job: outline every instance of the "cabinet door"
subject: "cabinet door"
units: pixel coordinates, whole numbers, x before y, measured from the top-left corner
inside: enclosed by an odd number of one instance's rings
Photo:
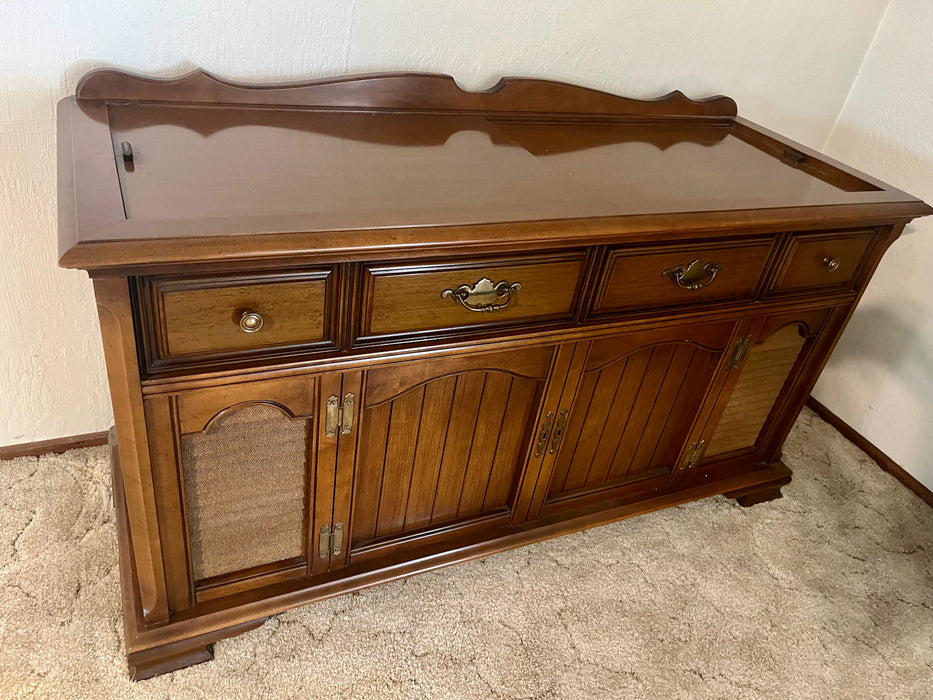
[[[328,435],[325,421],[327,400],[331,394],[341,397],[358,390],[359,373],[345,376],[300,377],[229,385],[149,398],[146,403],[157,492],[156,496],[170,610],[177,611],[204,601],[283,580],[322,573],[343,564],[345,558],[337,534],[348,521],[355,433]],[[340,442],[346,443],[346,455],[338,455]],[[322,527],[326,529],[323,547],[320,538]]]
[[[555,355],[554,345],[497,353],[436,359],[374,369],[366,372],[352,521],[351,561],[360,562],[485,530],[509,522],[518,498],[519,484],[542,403],[547,378]]]
[[[539,513],[543,515],[556,509],[664,489],[675,471],[677,459],[727,348],[737,333],[738,323],[729,321],[622,335],[594,341],[590,344],[565,435],[549,478],[547,497]]]
[[[689,440],[682,466],[686,477],[695,466],[696,478],[706,478],[711,465],[719,463],[722,476],[733,462],[745,469],[748,464],[771,461],[770,449],[778,449],[786,434],[775,430],[781,417],[795,417],[817,373],[803,371],[807,363],[822,361],[825,356],[818,346],[819,338],[829,337],[821,331],[830,321],[832,310],[820,309],[805,312],[783,313],[753,320],[748,332],[749,345],[742,361],[724,369],[722,386],[717,400],[711,402],[708,416],[698,422]],[[789,402],[792,394],[800,400]]]

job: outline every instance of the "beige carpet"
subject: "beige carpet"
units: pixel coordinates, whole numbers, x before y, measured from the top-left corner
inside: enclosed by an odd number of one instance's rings
[[[216,661],[136,684],[127,681],[122,646],[115,540],[105,447],[0,463],[0,695],[4,698],[474,698],[933,698],[933,511],[812,414],[805,411],[786,446],[786,461],[796,473],[782,500],[744,509],[720,497],[648,515],[321,603],[278,616],[259,629],[216,645]]]

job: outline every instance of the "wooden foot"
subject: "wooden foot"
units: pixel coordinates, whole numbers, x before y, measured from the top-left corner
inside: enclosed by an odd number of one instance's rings
[[[128,654],[127,659],[130,678],[134,681],[144,680],[162,674],[214,659],[213,645],[193,645],[185,642]]]
[[[787,469],[787,475],[778,479],[761,484],[725,493],[725,497],[735,499],[740,506],[749,507],[764,502],[781,498],[783,496],[781,488],[791,482],[791,474]]]
[[[752,493],[736,497],[735,498],[738,504],[744,507],[749,507],[764,502],[781,498],[783,495],[780,487],[772,487],[774,488],[765,489]]]
[[[265,618],[230,627],[203,635],[127,654],[130,677],[135,681],[144,680],[151,677],[208,661],[214,659],[213,642],[249,631],[263,625]]]

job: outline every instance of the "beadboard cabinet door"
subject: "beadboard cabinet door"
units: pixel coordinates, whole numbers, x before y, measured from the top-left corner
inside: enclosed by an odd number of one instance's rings
[[[673,326],[658,330],[628,333],[588,342],[562,444],[546,479],[546,497],[539,503],[534,515],[545,515],[565,508],[580,507],[610,498],[641,497],[664,490],[677,470],[677,459],[692,427],[692,421],[705,399],[728,350],[732,347],[742,325],[736,321],[718,321],[689,326]]]
[[[523,502],[523,489],[534,489],[534,482],[523,486],[523,473],[538,473],[555,423],[553,407],[546,411],[549,396],[560,394],[549,380],[562,354],[554,345],[495,353],[462,355],[367,370],[360,414],[360,445],[356,464],[350,557],[356,564],[459,537],[467,537],[510,522]],[[532,445],[537,424],[546,423],[546,448]],[[564,372],[557,371],[557,382],[563,385]]]

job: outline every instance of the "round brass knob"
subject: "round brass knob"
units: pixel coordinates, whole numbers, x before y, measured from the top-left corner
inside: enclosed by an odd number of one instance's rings
[[[241,330],[247,333],[254,333],[259,331],[263,325],[263,317],[257,313],[249,311],[245,311],[242,315],[239,322],[239,326]]]
[[[841,262],[839,258],[831,258],[827,256],[822,261],[823,265],[826,267],[828,271],[833,272],[837,270],[840,266]]]

